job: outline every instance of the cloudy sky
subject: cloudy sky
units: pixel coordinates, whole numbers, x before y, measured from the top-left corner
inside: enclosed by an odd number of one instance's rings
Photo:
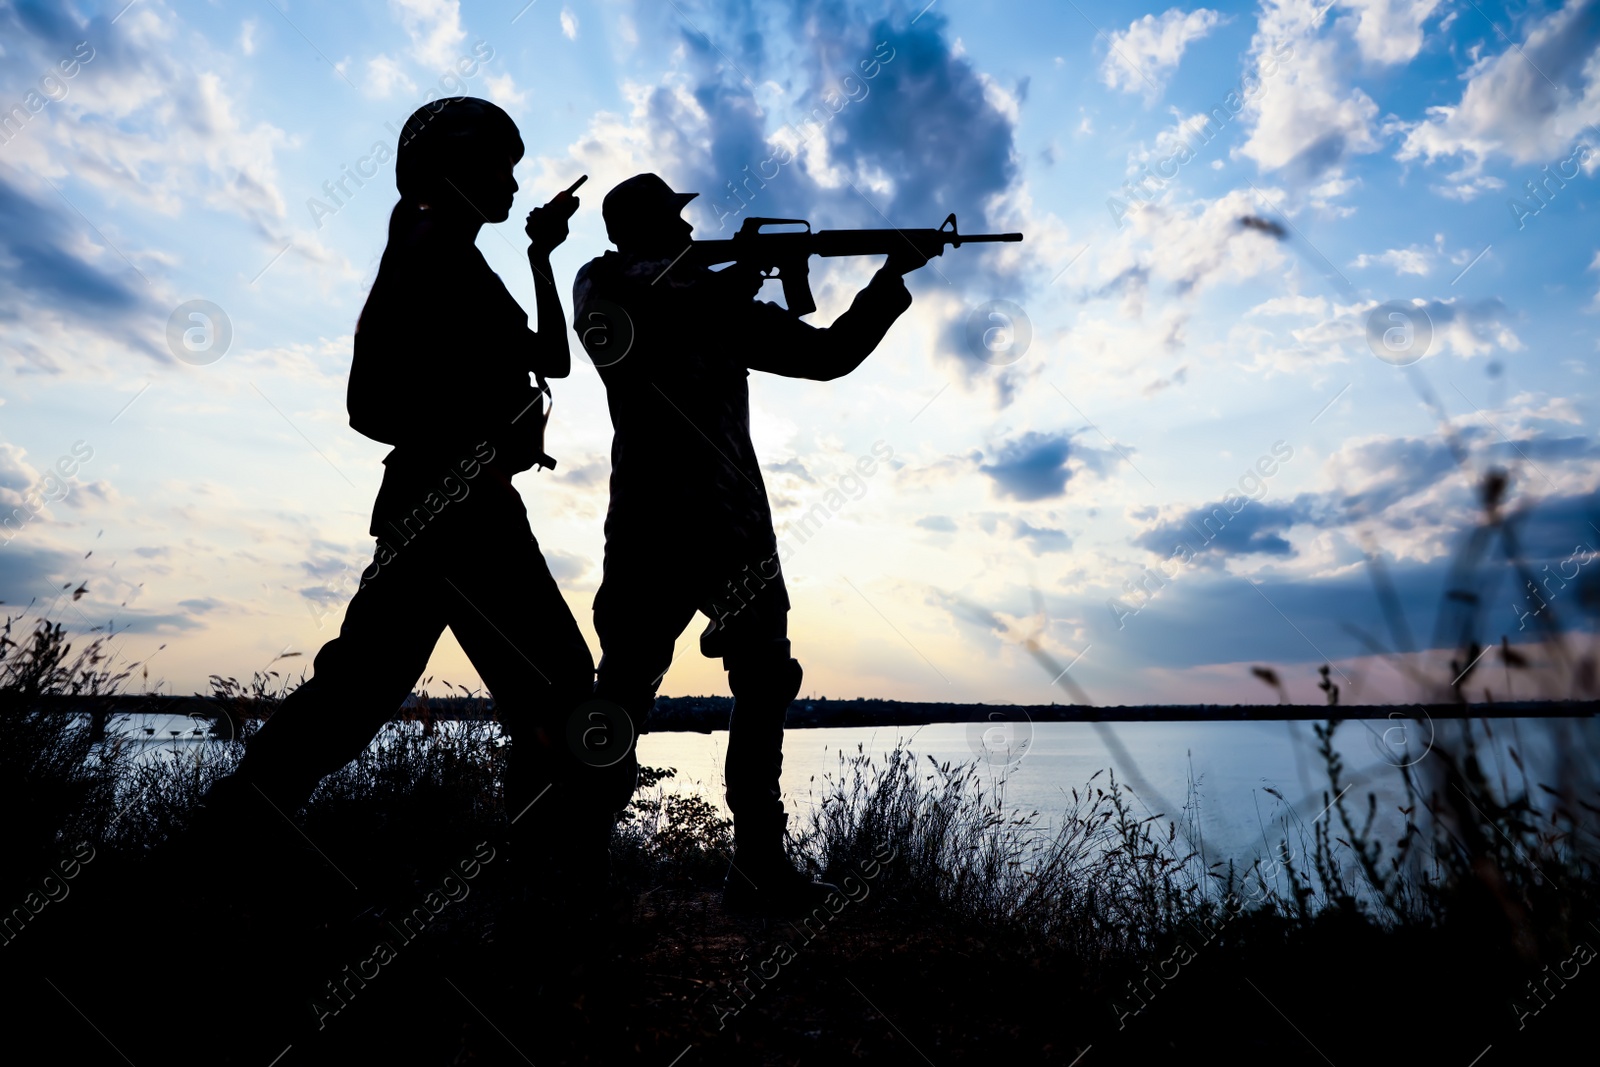
[[[1539,620],[1507,576],[1451,573],[1475,520],[1483,471],[1503,467],[1527,555],[1574,581],[1549,585],[1544,608],[1572,627],[1599,545],[1594,396],[1600,95],[1600,1],[1294,0],[1195,8],[1121,2],[798,0],[784,2],[577,0],[113,3],[0,4],[0,477],[0,599],[81,629],[114,624],[118,656],[144,662],[164,692],[204,691],[209,674],[248,676],[288,650],[295,671],[333,634],[372,546],[366,530],[386,448],[349,430],[344,401],[354,322],[375,271],[394,194],[391,148],[403,117],[435,95],[478,94],[507,108],[528,144],[513,221],[483,230],[478,246],[526,307],[533,307],[521,215],[585,172],[584,204],[555,263],[562,284],[606,246],[598,199],[620,178],[648,169],[701,196],[687,212],[702,236],[727,236],[746,214],[805,217],[819,227],[936,226],[953,210],[965,230],[1022,230],[1024,244],[954,250],[910,279],[915,305],[859,372],[826,385],[758,376],[751,382],[755,433],[787,558],[797,652],[818,695],[1038,703],[1069,699],[1058,670],[1098,704],[1272,700],[1249,667],[1275,664],[1296,700],[1317,701],[1316,666],[1333,660],[1349,699],[1402,700],[1416,696],[1355,631],[1392,650],[1408,638],[1383,620],[1366,555],[1389,574],[1422,669],[1446,673],[1459,621],[1437,611],[1446,590],[1468,584],[1484,597],[1472,635],[1527,641]],[[584,364],[557,391],[549,448],[561,467],[517,477],[535,529],[586,633],[601,557],[610,428],[599,378]],[[814,263],[820,323],[841,312],[876,263]],[[662,692],[725,692],[720,664],[698,657],[691,629]],[[433,677],[474,687],[477,677],[448,636],[429,667]],[[893,458],[864,480],[850,473],[875,448]]]

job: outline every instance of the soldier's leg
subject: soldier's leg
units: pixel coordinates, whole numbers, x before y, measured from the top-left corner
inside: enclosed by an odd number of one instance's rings
[[[339,636],[326,643],[314,659],[314,676],[295,690],[246,744],[246,752],[234,774],[215,784],[205,803],[212,818],[237,816],[241,808],[261,805],[263,796],[285,815],[292,815],[308,798],[322,778],[357,757],[401,705],[424,668],[445,624],[444,610],[434,590],[436,583],[427,547],[420,543],[404,548],[380,566],[376,561],[363,573],[361,585],[348,606]]]
[[[788,708],[800,690],[804,674],[798,661],[791,657],[789,640],[782,636],[774,636],[729,651],[723,656],[734,700],[726,759],[727,804],[734,816],[736,831],[743,838],[752,830],[763,836],[772,834],[775,827],[779,835],[786,819],[780,786],[784,724]]]
[[[791,657],[787,632],[788,596],[776,558],[742,568],[733,579],[726,579],[705,609],[712,621],[700,639],[703,655],[722,658],[734,697],[726,763],[727,800],[737,827],[770,826],[784,817],[779,781],[781,772],[783,725],[788,707],[799,691],[803,675],[799,663]]]
[[[594,600],[594,623],[602,648],[594,697],[622,707],[636,732],[644,730],[662,679],[672,661],[675,643],[696,612],[696,599],[685,560],[677,559],[663,568],[658,557],[624,553],[608,545],[605,576]],[[637,770],[637,755],[630,752],[625,762],[630,797]]]
[[[782,747],[786,712],[800,689],[804,672],[792,656],[787,633],[788,598],[775,557],[746,570],[712,605],[712,625],[702,637],[702,652],[723,658],[734,700],[726,761],[727,803],[734,816],[736,872],[730,873],[725,899],[730,907],[783,912],[805,911],[834,887],[812,881],[792,866],[784,846],[787,818],[781,798]]]
[[[500,722],[512,739],[506,775],[506,802],[514,839],[532,842],[541,854],[586,853],[565,856],[578,866],[595,865],[608,842],[614,813],[627,805],[632,782],[619,786],[620,768],[595,766],[580,759],[568,743],[568,724],[576,707],[592,697],[595,676],[592,654],[519,507],[518,514],[498,516],[491,530],[480,528],[445,570],[449,625],[493,695]]]
[[[200,907],[217,912],[217,922],[239,931],[246,952],[295,951],[296,939],[328,919],[344,897],[345,877],[326,868],[328,862],[290,821],[324,777],[360,755],[404,700],[422,672],[445,623],[442,608],[431,593],[427,564],[415,543],[376,569],[369,568],[348,608],[339,636],[325,644],[315,659],[314,677],[295,690],[246,744],[245,754],[234,774],[215,782],[194,814],[190,828],[151,876],[151,900],[197,894]]]

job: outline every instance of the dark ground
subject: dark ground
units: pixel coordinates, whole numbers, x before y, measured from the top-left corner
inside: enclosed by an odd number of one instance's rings
[[[361,834],[316,833],[325,855],[288,835],[284,838],[258,851],[248,889],[209,868],[184,875],[177,889],[110,855],[83,866],[70,896],[48,905],[1,952],[7,974],[7,1045],[31,1062],[166,1064],[637,1064],[660,1067],[712,1064],[1053,1064],[1278,1062],[1316,1064],[1426,1063],[1471,1067],[1576,1061],[1600,991],[1600,973],[1578,961],[1548,983],[1544,1010],[1521,1021],[1511,1001],[1528,975],[1502,945],[1491,901],[1477,926],[1386,935],[1332,913],[1310,930],[1287,934],[1266,916],[1234,919],[1209,945],[1195,933],[1189,963],[1151,961],[1155,976],[1126,962],[1098,960],[871,891],[812,927],[725,915],[713,878],[648,886],[623,862],[613,900],[539,901],[520,888],[515,856],[503,841],[434,915],[425,896],[484,848],[444,833],[422,842],[396,826],[373,825]],[[417,906],[429,916],[409,943],[392,925]],[[1147,983],[1144,1009],[1126,992],[1129,979]],[[370,964],[379,941],[397,949],[391,962]],[[327,993],[327,982],[346,982],[343,1009]],[[742,1002],[730,987],[756,973]]]

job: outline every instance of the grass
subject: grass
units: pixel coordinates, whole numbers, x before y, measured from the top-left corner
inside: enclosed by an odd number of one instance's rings
[[[1197,783],[1179,813],[1155,813],[1109,770],[1073,789],[1063,811],[1018,812],[973,764],[938,763],[903,749],[843,756],[793,835],[794,858],[853,891],[847,905],[802,924],[732,919],[717,907],[732,827],[703,797],[671,790],[675,771],[648,767],[613,846],[615,897],[562,911],[507,845],[500,779],[505,755],[485,702],[478,720],[441,727],[424,695],[356,761],[326,780],[281,840],[258,844],[258,878],[147,890],[207,785],[237,762],[255,713],[270,712],[294,683],[276,672],[212,681],[221,737],[183,744],[130,740],[104,709],[139,665],[112,672],[102,634],[75,652],[60,625],[15,618],[0,637],[0,787],[7,861],[0,869],[15,1017],[78,1061],[248,1063],[342,1063],[358,1057],[410,1063],[1019,1063],[1170,1062],[1256,1055],[1299,1063],[1530,1063],[1568,1042],[1600,990],[1590,946],[1600,944],[1600,797],[1583,726],[1555,721],[1560,759],[1540,777],[1490,717],[1411,726],[1431,733],[1392,770],[1404,793],[1399,834],[1385,837],[1376,789],[1358,790],[1338,753],[1340,687],[1321,669],[1329,719],[1315,730],[1325,784],[1313,818],[1285,803],[1280,835],[1247,861],[1217,860],[1202,846]],[[1390,606],[1388,641],[1359,635],[1415,681],[1419,701],[1492,699],[1489,664],[1502,667],[1501,693],[1593,696],[1595,659],[1547,615],[1534,645],[1482,647],[1485,571],[1497,545],[1502,568],[1528,576],[1501,481],[1485,478],[1485,518],[1458,556],[1437,647],[1457,648],[1440,670],[1425,670],[1379,563],[1371,569],[1380,602]],[[480,847],[495,851],[462,897],[440,907],[417,938],[397,941],[394,927]],[[62,893],[64,860],[86,841],[95,849]],[[394,961],[373,962],[376,942],[397,942]],[[1255,675],[1281,692],[1279,673],[1263,666]]]
[[[1411,805],[1397,841],[1374,836],[1376,799],[1357,802],[1334,745],[1338,719],[1316,729],[1330,814],[1293,830],[1247,865],[1207,859],[1198,847],[1198,793],[1174,819],[1151,814],[1110,771],[1093,776],[1059,813],[1015,812],[974,765],[936,763],[904,749],[842,756],[794,837],[796,859],[839,881],[889,853],[848,908],[806,927],[729,919],[716,906],[732,828],[701,796],[669,791],[675,772],[649,767],[615,843],[616,911],[596,927],[548,914],[502,861],[396,959],[318,1027],[309,1006],[351,967],[367,966],[383,918],[403,914],[480,840],[504,843],[499,775],[504,753],[487,721],[437,729],[421,706],[390,725],[362,758],[323,783],[298,824],[318,852],[285,850],[274,880],[229,891],[282,900],[294,923],[268,909],[219,925],[197,901],[148,901],[150,934],[129,943],[118,901],[185,822],[203,788],[238,759],[240,738],[168,746],[142,760],[117,728],[93,741],[87,718],[37,710],[45,695],[104,696],[101,644],[92,642],[74,657],[58,628],[41,623],[7,652],[2,693],[6,798],[29,814],[14,822],[3,891],[20,903],[79,839],[93,841],[98,856],[75,879],[82,894],[47,905],[4,948],[40,1024],[77,1041],[89,1061],[117,1046],[153,1048],[158,1061],[261,1062],[292,1044],[296,1062],[339,1062],[380,1049],[425,1063],[514,1062],[513,1044],[539,1062],[667,1062],[688,1047],[699,1062],[791,1062],[852,1057],[887,1062],[983,1063],[994,1049],[1017,1061],[1070,1063],[1085,1049],[1135,1057],[1201,1054],[1215,1042],[1304,1062],[1387,1062],[1424,1056],[1437,1063],[1515,1042],[1519,1059],[1559,1039],[1595,990],[1557,988],[1582,944],[1599,941],[1593,794],[1528,778],[1517,755],[1509,776],[1493,771],[1488,721],[1453,724],[1421,762],[1398,770]],[[159,1038],[127,1023],[125,993],[158,975],[168,1011],[207,1018]],[[219,685],[213,699],[259,710],[282,698],[290,683],[266,675]],[[1348,1026],[1352,997],[1417,1020],[1415,1032],[1384,1038]],[[213,973],[230,975],[223,991],[202,990]]]

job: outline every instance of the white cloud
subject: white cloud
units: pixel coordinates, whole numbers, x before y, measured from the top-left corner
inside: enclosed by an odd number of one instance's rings
[[[1530,424],[1537,421],[1556,422],[1578,426],[1584,424],[1584,418],[1573,399],[1565,396],[1551,396],[1542,393],[1522,392],[1512,397],[1505,406],[1509,413],[1508,421],[1520,428],[1527,428],[1529,433],[1533,432]]]
[[[1429,351],[1430,356],[1448,352],[1467,358],[1490,354],[1497,350],[1520,351],[1524,346],[1506,320],[1511,316],[1504,304],[1498,299],[1476,300],[1451,298],[1446,300],[1411,301],[1431,324],[1432,340]],[[1352,332],[1359,330],[1364,334],[1366,316],[1378,304],[1374,303],[1359,306],[1351,322]]]
[[[1447,181],[1451,184],[1435,184],[1430,187],[1433,192],[1448,199],[1468,202],[1487,192],[1497,191],[1504,188],[1506,183],[1501,179],[1488,175],[1468,176],[1460,173],[1447,176]]]
[[[513,76],[509,73],[485,76],[485,86],[492,101],[509,110],[520,107],[526,103],[526,93],[517,88]]]
[[[1241,366],[1270,375],[1302,375],[1330,364],[1373,359],[1368,343],[1368,320],[1379,302],[1372,300],[1326,305],[1319,299],[1288,296],[1267,301],[1249,311],[1245,320],[1268,315],[1283,316],[1287,323],[1274,323],[1270,331],[1253,322],[1241,322],[1229,333],[1228,344],[1230,352],[1243,353],[1250,360]],[[1431,337],[1424,359],[1431,361],[1448,355],[1469,358],[1523,350],[1525,345],[1512,327],[1513,312],[1498,298],[1474,299],[1454,297],[1443,300],[1411,300],[1415,324],[1425,320]]]
[[[1358,269],[1364,269],[1373,265],[1381,265],[1389,267],[1399,274],[1411,274],[1424,277],[1431,271],[1431,259],[1427,250],[1414,245],[1404,249],[1390,249],[1376,255],[1360,254],[1352,261],[1351,266]]]
[[[368,72],[365,81],[364,90],[368,96],[383,99],[391,97],[397,89],[403,90],[408,97],[416,94],[416,86],[398,61],[384,54],[379,54],[368,61]]]
[[[55,374],[70,366],[95,375],[126,361],[130,350],[161,364],[171,362],[162,335],[165,313],[181,298],[169,291],[168,280],[181,272],[186,258],[157,236],[152,246],[151,228],[181,220],[188,229],[215,227],[223,221],[205,212],[242,219],[260,242],[238,241],[237,260],[256,260],[242,275],[247,279],[293,241],[289,259],[326,265],[339,259],[312,233],[291,219],[279,172],[279,152],[295,147],[298,140],[242,103],[231,67],[241,60],[230,39],[213,44],[177,20],[164,18],[148,7],[134,7],[118,23],[115,36],[82,47],[70,91],[6,147],[18,176],[9,187],[8,210],[22,210],[36,225],[20,230],[14,221],[0,244],[14,245],[30,232],[55,233],[55,223],[27,206],[37,203],[47,215],[59,201],[46,178],[96,220],[97,235],[74,224],[56,235],[63,270],[83,277],[72,300],[40,299],[36,286],[20,289],[30,297],[15,306],[5,348],[27,365]],[[13,22],[3,29],[11,59],[0,73],[0,90],[13,83],[13,71],[46,64],[73,52],[81,30],[71,25],[42,29]]]
[[[1188,13],[1172,7],[1159,17],[1148,14],[1132,22],[1126,30],[1112,33],[1108,36],[1109,48],[1101,67],[1101,79],[1108,87],[1130,93],[1143,92],[1151,98],[1159,94],[1169,76],[1177,67],[1188,44],[1205,36],[1224,20],[1216,11],[1200,8]]]
[[[1339,41],[1315,37],[1316,10],[1308,0],[1267,0],[1250,51],[1258,66],[1261,88],[1248,98],[1243,115],[1251,133],[1239,151],[1266,171],[1290,168],[1307,181],[1337,170],[1349,155],[1374,152],[1381,147],[1372,128],[1380,109],[1364,91],[1348,84],[1348,64],[1341,55]]]
[[[0,441],[0,502],[11,508],[21,504],[25,493],[35,488],[41,479],[40,471],[26,460],[27,451],[8,442]]]
[[[1218,282],[1237,283],[1254,276],[1283,270],[1287,259],[1278,241],[1241,227],[1238,220],[1259,213],[1259,204],[1252,190],[1234,190],[1218,198],[1171,204],[1151,203],[1128,215],[1117,241],[1096,265],[1104,283],[1097,296],[1144,294],[1153,278],[1171,280],[1179,293],[1198,292]],[[1282,197],[1282,191],[1267,189],[1267,196]]]
[[[418,62],[432,70],[442,70],[452,67],[460,53],[466,34],[460,23],[459,0],[390,0],[390,8],[411,40],[410,53]]]
[[[1433,13],[1442,0],[1344,0],[1344,6],[1356,10],[1356,22],[1353,37],[1364,57],[1377,63],[1392,64],[1408,61],[1417,55],[1423,43],[1422,25]]]
[[[1361,184],[1359,179],[1346,177],[1340,172],[1330,173],[1327,178],[1309,190],[1308,201],[1312,207],[1321,212],[1338,217],[1347,217],[1355,213],[1355,207],[1336,205],[1334,201],[1358,189]]]
[[[1567,155],[1575,139],[1592,139],[1600,133],[1585,127],[1600,119],[1600,0],[1571,0],[1566,6],[1533,24],[1519,46],[1508,46],[1502,53],[1478,62],[1458,103],[1428,108],[1429,118],[1411,127],[1397,158],[1401,160],[1461,157],[1465,160],[1462,176],[1474,176],[1487,158],[1498,153],[1520,163],[1557,163]],[[1600,156],[1590,156],[1587,169],[1600,165]]]
[[[559,18],[563,35],[570,40],[576,40],[578,32],[578,19],[569,6],[563,6]]]
[[[570,183],[571,162],[577,161],[596,189],[607,189],[640,171],[656,171],[672,183],[695,151],[695,146],[710,136],[709,117],[690,92],[686,77],[668,72],[656,87],[626,81],[619,90],[630,107],[626,116],[604,111],[595,113],[581,137],[569,147],[566,156],[543,156],[531,161],[538,173],[532,187],[545,188]]]
[[[1267,300],[1246,312],[1246,316],[1279,315],[1325,316],[1329,307],[1325,298],[1293,294]]]
[[[1021,101],[1017,94],[1007,89],[991,76],[981,70],[975,73],[982,86],[985,99],[989,106],[1002,115],[1013,125],[1020,121]]]
[[[96,55],[73,86],[72,94],[57,105],[72,115],[72,121],[41,124],[33,143],[42,149],[34,169],[54,179],[69,177],[96,187],[113,200],[124,199],[165,215],[176,216],[194,202],[247,219],[270,244],[286,240],[286,201],[279,187],[276,152],[294,143],[287,133],[269,122],[248,119],[228,90],[223,74],[205,68],[206,58],[174,47],[171,31],[158,20],[122,20],[117,47]],[[185,55],[181,65],[171,57]]]
[[[258,25],[256,19],[246,19],[242,25],[239,40],[239,47],[245,55],[253,55],[255,51],[255,43],[254,38]]]

